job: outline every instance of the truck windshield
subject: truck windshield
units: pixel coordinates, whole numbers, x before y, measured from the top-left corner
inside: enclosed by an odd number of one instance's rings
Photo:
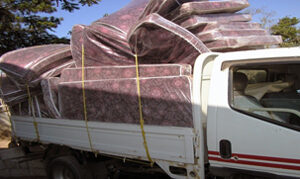
[[[231,99],[230,103],[233,108],[246,114],[281,125],[294,128],[300,129],[300,64],[284,64],[262,65],[254,65],[240,66],[232,67],[230,71],[232,77],[231,88]]]

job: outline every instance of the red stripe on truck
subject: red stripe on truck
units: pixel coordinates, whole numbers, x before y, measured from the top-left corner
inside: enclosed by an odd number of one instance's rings
[[[287,163],[300,164],[300,159],[281,158],[277,157],[261,156],[255,155],[241,154],[233,153],[232,156],[233,157],[237,156],[239,158],[243,158],[252,159],[261,160],[270,161],[283,162]],[[220,155],[220,153],[215,151],[208,151],[208,154],[215,155]]]
[[[230,163],[241,164],[257,166],[265,167],[278,168],[283,169],[296,170],[300,170],[300,166],[295,166],[280,164],[269,163],[261,162],[252,161],[238,160],[228,159],[228,160],[216,157],[208,157],[209,160],[212,160],[217,161]]]

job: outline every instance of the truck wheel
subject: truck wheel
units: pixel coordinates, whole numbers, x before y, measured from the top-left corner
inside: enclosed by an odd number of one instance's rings
[[[78,162],[73,156],[61,156],[63,157],[59,157],[52,160],[50,162],[47,166],[47,173],[50,179],[81,179],[90,178],[88,174],[88,171],[81,165]]]

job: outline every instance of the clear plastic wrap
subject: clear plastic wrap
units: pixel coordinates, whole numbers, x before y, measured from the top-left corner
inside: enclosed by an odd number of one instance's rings
[[[129,30],[137,21],[140,15],[143,11],[148,1],[149,0],[132,0],[129,4],[118,11],[112,14],[98,20],[89,26],[77,25],[73,27],[72,32],[71,44],[72,54],[75,61],[77,67],[81,67],[82,50],[82,45],[84,45],[85,51],[85,66],[94,66],[117,65],[126,65],[134,63],[134,57],[132,53],[126,38]]]
[[[94,66],[117,65],[123,65],[134,64],[134,57],[132,53],[126,38],[126,34],[113,28],[103,25],[97,24],[92,25],[94,26],[87,26],[77,25],[73,27],[72,34],[71,44],[72,54],[75,61],[77,67],[81,67],[82,53],[82,45],[84,45],[85,53],[85,66]]]
[[[257,36],[237,37],[227,37],[220,40],[218,40],[207,43],[206,44],[207,47],[214,51],[225,51],[234,50],[242,48],[245,48],[249,47],[251,49],[253,47],[269,45],[273,45],[280,44],[282,41],[281,36],[276,36],[266,35],[264,36]]]
[[[62,71],[67,68],[70,68],[75,67],[75,63],[74,61],[70,61],[70,62],[65,63],[56,67],[55,67],[52,69],[41,75],[38,79],[34,80],[31,82],[32,86],[36,86],[44,79],[50,78],[51,77],[55,77],[61,75]]]
[[[196,1],[208,1],[206,0],[150,0],[145,9],[141,15],[139,19],[142,19],[149,15],[153,13],[156,13],[166,18],[172,11],[180,7],[183,3],[187,2]]]
[[[140,78],[140,84],[143,114],[146,125],[173,126],[188,127],[193,127],[191,96],[191,77],[183,76],[176,77],[166,77]],[[96,121],[116,123],[122,123],[139,124],[138,99],[136,81],[135,77],[130,79],[103,80],[85,81],[85,90],[87,110],[87,117],[89,121]],[[58,88],[59,94],[59,106],[62,118],[71,119],[84,120],[83,114],[82,87],[82,82],[68,82],[66,83],[60,83]]]
[[[23,90],[18,93],[13,94],[15,95],[11,95],[8,97],[4,98],[4,100],[9,106],[13,106],[19,103],[20,103],[28,101],[28,94],[26,90]],[[37,95],[41,95],[42,93],[40,89],[32,89],[30,92],[30,93],[32,97]]]
[[[84,30],[86,26],[82,25],[74,25],[72,29],[72,34],[70,42],[71,48],[71,50],[72,56],[75,62],[76,66],[81,66],[82,43],[83,44],[84,44],[83,40],[83,36]]]
[[[252,16],[249,14],[233,13],[235,14],[227,13],[222,13],[218,14],[212,14],[196,15],[192,15],[188,17],[188,18],[184,20],[179,20],[174,22],[176,23],[183,27],[187,29],[190,29],[195,28],[201,25],[213,22],[223,23],[238,22],[247,22],[252,20]]]
[[[24,90],[21,89],[17,87],[13,81],[7,76],[3,73],[1,73],[1,88],[0,90],[1,94],[1,98],[6,102],[12,101],[10,99],[24,94]]]
[[[92,80],[109,79],[132,78],[136,78],[136,66],[105,66],[103,67],[87,67],[83,70],[85,70],[85,80]],[[164,64],[160,65],[139,65],[139,77],[151,77],[170,76],[191,75],[192,69],[190,65],[184,64],[181,65],[177,64]],[[61,82],[67,82],[82,81],[82,68],[68,68],[63,71],[61,77]]]
[[[57,119],[61,117],[58,107],[58,85],[60,81],[60,78],[56,77],[50,77],[52,78],[48,78],[41,81],[41,85],[43,93],[43,97],[45,104],[46,107],[50,117],[54,118],[58,118]]]
[[[222,1],[214,1],[194,2],[190,2],[182,4],[180,7],[176,9],[172,12],[168,14],[168,19],[172,19],[172,21],[177,21],[181,19],[185,19],[191,15],[209,14],[222,13],[234,13],[246,8],[249,6],[248,0],[226,0]]]
[[[13,105],[10,105],[10,111],[12,115],[27,116],[33,116],[33,112],[36,118],[37,117],[49,117],[47,110],[42,97],[42,96],[41,92],[40,94],[33,94],[32,99],[31,97],[32,103],[32,107],[29,107],[28,99],[25,101],[20,102]]]
[[[92,25],[104,25],[109,27],[118,31],[122,31],[125,35],[128,32],[131,27],[132,26],[136,23],[139,17],[143,11],[147,4],[149,0],[131,0],[131,2],[127,5],[121,9],[114,13],[100,19],[94,22]]]
[[[153,13],[140,21],[135,27],[131,29],[128,39],[130,46],[134,53],[138,54],[140,64],[141,63],[178,63],[193,64],[199,54],[206,52],[209,52],[209,50],[197,37],[187,30],[165,19],[157,14]]]
[[[40,75],[52,69],[53,68],[72,60],[71,56],[70,45],[54,44],[52,45],[46,45],[30,47],[12,51],[5,54],[1,56],[0,63],[0,69],[10,76],[14,80],[20,84],[26,84],[26,83],[30,85],[30,82],[40,77]]]
[[[226,23],[212,22],[210,22],[208,23],[199,24],[196,28],[188,28],[191,32],[195,34],[218,29],[219,30],[225,30],[223,31],[230,30],[258,30],[262,29],[260,24],[256,23],[246,22],[232,22]]]
[[[0,96],[4,101],[4,102],[10,106],[16,105],[17,104],[28,100],[28,94],[26,89],[23,89],[21,88],[12,81],[11,78],[10,78],[4,74],[2,74],[1,77],[1,81]],[[39,94],[41,94],[40,88],[38,87],[34,88],[29,90],[33,96]]]
[[[254,30],[249,30],[245,29],[241,30],[226,30],[214,29],[216,30],[206,31],[201,33],[197,33],[196,36],[204,43],[217,40],[221,40],[228,37],[240,37],[240,38],[252,36],[264,36],[268,35],[267,31],[265,30],[260,29]]]

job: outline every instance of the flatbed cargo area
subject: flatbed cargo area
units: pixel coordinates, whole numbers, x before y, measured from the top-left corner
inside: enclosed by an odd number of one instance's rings
[[[88,122],[89,129],[92,141],[92,145],[94,150],[100,153],[115,155],[130,158],[135,158],[147,160],[139,125],[124,124],[93,122]],[[194,159],[193,138],[194,134],[192,128],[151,126],[147,125],[145,128],[146,135],[151,157],[156,160],[164,160],[172,162],[180,162],[194,164]],[[91,151],[87,134],[87,130],[84,121],[40,118],[36,118],[41,143],[47,144],[51,143],[68,146],[78,150]],[[37,137],[36,135],[32,117],[16,116],[12,117],[14,127],[16,131],[16,135],[21,139],[28,141],[36,141]]]

